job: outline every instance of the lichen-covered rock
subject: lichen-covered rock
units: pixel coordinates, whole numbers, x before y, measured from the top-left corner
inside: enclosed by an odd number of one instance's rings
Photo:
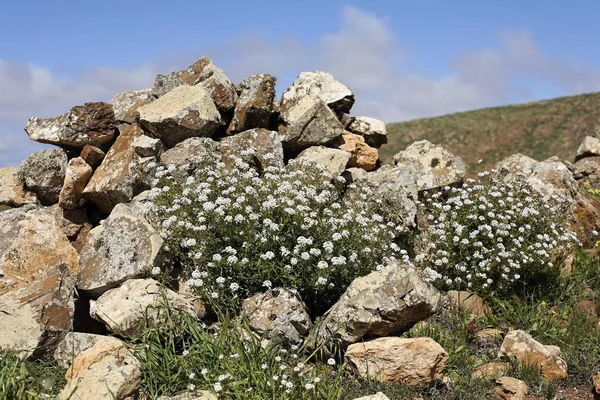
[[[103,212],[108,214],[117,204],[129,202],[135,195],[142,191],[141,185],[134,169],[132,169],[132,164],[135,160],[135,153],[132,144],[136,138],[143,134],[142,130],[139,125],[120,125],[121,132],[119,136],[108,152],[102,163],[95,171],[83,192],[83,197],[87,200],[92,202]]]
[[[94,169],[95,169],[99,166],[106,155],[103,150],[95,146],[89,145],[85,145],[80,153],[80,157],[89,165]]]
[[[0,205],[12,207],[19,207],[28,204],[33,204],[37,203],[37,198],[35,194],[26,190],[25,189],[24,184],[18,177],[18,169],[15,167],[4,167],[0,169]]]
[[[196,86],[205,89],[209,94],[219,111],[224,113],[234,108],[237,98],[237,92],[234,85],[220,68],[216,67],[209,57],[204,56],[187,69],[171,73],[167,75],[158,75],[155,80],[152,94],[156,97],[160,97],[182,85]]]
[[[25,183],[25,187],[36,194],[38,198],[43,205],[51,205],[57,203],[59,199],[59,195],[62,188],[65,176],[68,159],[67,153],[61,149],[54,149],[50,150],[46,150],[31,154],[24,160],[18,171],[18,178]]]
[[[28,356],[35,353],[39,355],[51,352],[66,333],[73,329],[75,281],[71,273],[63,264],[42,271],[36,276],[36,280],[26,286],[0,295],[0,349],[6,350],[23,351],[22,356]]]
[[[275,343],[280,344],[301,344],[304,339],[308,334],[312,326],[312,322],[308,313],[298,294],[295,290],[281,289],[273,289],[264,293],[260,293],[243,301],[242,310],[245,315],[252,330]]]
[[[436,342],[430,338],[415,338],[383,337],[373,340],[354,344],[349,346],[345,354],[345,358],[349,365],[357,371],[359,375],[365,379],[373,379],[383,382],[398,382],[408,386],[419,387],[428,385],[441,379],[448,360],[448,353]]]
[[[111,101],[111,104],[113,108],[116,121],[132,124],[136,122],[137,116],[137,110],[142,106],[148,104],[153,101],[152,93],[152,89],[134,90],[122,92],[114,96]]]
[[[586,136],[581,144],[577,150],[576,157],[576,161],[586,157],[596,156],[600,156],[600,139],[595,137]]]
[[[338,146],[339,149],[349,152],[351,156],[347,166],[351,168],[354,167],[361,168],[367,171],[374,170],[377,166],[379,159],[379,153],[377,149],[366,144],[365,140],[362,136],[345,131],[343,132],[342,139],[343,143]]]
[[[108,337],[97,342],[91,347],[80,353],[75,359],[65,375],[67,384],[57,397],[58,400],[94,400],[117,399],[128,399],[137,393],[141,380],[141,374],[140,363],[131,353],[120,340]]]
[[[195,317],[196,313],[193,305],[183,296],[163,286],[153,279],[130,279],[117,288],[106,291],[95,301],[91,301],[90,308],[90,313],[92,317],[104,323],[110,331],[119,335],[133,337],[140,334],[143,328],[147,326],[157,326],[166,322],[168,318],[177,318],[176,312],[169,316],[165,309],[167,302],[170,310],[184,312]]]
[[[174,147],[164,152],[160,158],[160,162],[163,166],[167,167],[171,166],[177,168],[183,168],[190,172],[202,166],[214,166],[221,161],[220,143],[208,138],[190,138],[180,143]]]
[[[268,74],[258,74],[245,79],[240,83],[241,92],[236,104],[233,117],[227,131],[230,134],[241,132],[254,128],[262,128],[266,129],[270,128],[274,114],[275,88],[276,78]]]
[[[503,355],[516,358],[521,363],[534,366],[540,369],[541,373],[547,380],[552,381],[560,380],[567,377],[567,363],[561,357],[561,353],[560,348],[556,346],[544,345],[536,340],[529,334],[521,330],[514,330],[507,333],[502,344],[500,351]]]
[[[61,208],[71,210],[79,208],[83,206],[82,195],[84,189],[92,175],[93,171],[91,166],[86,163],[83,158],[78,157],[69,160],[66,170],[64,182],[61,191],[60,191],[58,204]]]
[[[570,201],[577,197],[578,193],[578,185],[573,177],[571,172],[565,163],[559,160],[554,159],[550,159],[534,164],[531,168],[531,173],[525,177],[529,184],[544,195],[548,199],[554,195],[558,195],[562,198]]]
[[[305,96],[294,102],[294,106],[287,109],[285,117],[279,127],[279,132],[284,148],[297,149],[301,149],[318,145],[325,145],[332,142],[340,137],[343,132],[343,127],[334,113],[320,97],[316,96]]]
[[[600,177],[600,173],[597,172],[600,171],[600,156],[589,157],[583,158],[577,161],[573,165],[573,177],[576,179],[581,179],[589,176],[595,174],[597,178]],[[600,185],[592,185],[598,187]]]
[[[494,391],[495,399],[500,400],[524,400],[527,398],[528,388],[525,382],[511,377],[502,377],[496,380],[497,385]]]
[[[44,119],[37,117],[33,117],[28,120],[25,130],[30,139],[41,143],[45,143],[68,147],[82,147],[87,144],[96,146],[108,143],[115,137],[115,121],[113,109],[111,105],[103,102],[90,102],[80,106],[75,106],[69,112],[57,117]]]
[[[77,279],[78,289],[85,291],[94,296],[99,296],[106,291],[115,287],[126,280],[140,277],[146,268],[160,267],[165,260],[164,243],[162,239],[150,224],[132,212],[127,204],[120,204],[115,207],[110,215],[103,224],[91,230],[79,257],[80,269]]]
[[[390,264],[384,268],[354,280],[336,304],[326,313],[317,335],[319,343],[331,338],[340,342],[343,347],[354,343],[365,337],[384,336],[409,329],[414,324],[427,318],[437,311],[440,299],[440,293],[430,284],[422,280],[416,268],[406,265]]]
[[[467,170],[467,166],[461,158],[452,154],[441,146],[433,144],[426,140],[422,140],[413,143],[406,149],[398,153],[394,156],[394,164],[400,168],[406,168],[414,170],[417,178],[417,189],[421,191],[455,184],[463,180]]]
[[[153,102],[143,106],[138,109],[140,123],[145,130],[163,141],[169,148],[191,137],[211,137],[220,125],[220,114],[208,92],[201,87],[184,85],[177,87]]]
[[[58,364],[65,368],[69,368],[77,355],[91,347],[100,341],[112,341],[117,344],[122,342],[118,339],[101,335],[79,332],[68,332],[57,346],[53,355]]]
[[[222,160],[225,164],[226,168],[230,169],[233,167],[236,158],[241,158],[260,170],[264,170],[266,167],[273,166],[281,168],[285,167],[284,160],[284,154],[281,140],[277,132],[264,129],[251,129],[231,136],[223,138],[220,142],[220,151],[222,155]]]
[[[335,177],[340,175],[346,168],[351,157],[350,153],[346,151],[338,149],[329,148],[322,146],[312,146],[301,152],[296,158],[296,164],[301,165],[305,162],[311,162],[324,166],[325,170]]]
[[[495,168],[498,172],[500,177],[507,182],[513,180],[515,176],[519,175],[524,176],[531,174],[532,168],[539,162],[531,157],[518,153],[516,153],[496,163]]]
[[[152,138],[146,135],[142,135],[137,137],[136,137],[132,144],[132,146],[136,154],[141,157],[158,157],[163,153],[164,147],[160,139]]]
[[[349,88],[335,79],[331,74],[320,71],[302,72],[288,89],[282,94],[280,114],[284,121],[291,121],[290,113],[304,99],[308,97],[318,97],[332,110],[340,116],[344,113],[348,113],[354,104],[354,95]]]
[[[383,121],[373,118],[361,116],[353,118],[347,129],[351,132],[362,136],[367,144],[375,148],[378,148],[387,143],[387,129],[385,124]]]
[[[43,209],[28,205],[17,209],[8,210],[0,213],[0,294],[10,290],[30,285],[42,273],[64,266],[74,274],[78,272],[78,255],[50,212]]]

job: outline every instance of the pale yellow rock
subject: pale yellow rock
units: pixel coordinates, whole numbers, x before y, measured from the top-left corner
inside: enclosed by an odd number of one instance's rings
[[[527,386],[524,382],[514,378],[508,377],[500,377],[496,382],[499,386],[496,387],[494,392],[496,400],[525,400],[528,392]]]

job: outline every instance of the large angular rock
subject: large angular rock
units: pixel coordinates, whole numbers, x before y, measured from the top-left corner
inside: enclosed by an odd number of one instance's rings
[[[391,264],[384,268],[354,280],[340,299],[326,314],[317,336],[320,342],[332,338],[339,341],[342,346],[347,346],[360,340],[365,337],[385,336],[389,334],[406,330],[416,323],[429,317],[438,309],[440,294],[435,288],[421,279],[417,270],[413,267],[405,265]]]
[[[414,143],[404,150],[398,153],[394,156],[394,164],[401,168],[406,168],[414,170],[417,177],[417,187],[419,191],[428,190],[458,183],[462,181],[467,170],[467,166],[461,158],[450,153],[441,146],[433,144],[425,139]]]
[[[219,111],[224,113],[234,108],[237,98],[237,92],[234,85],[224,73],[222,69],[216,67],[209,57],[204,56],[187,69],[171,73],[167,75],[158,75],[155,80],[153,90],[154,97],[160,97],[171,91],[175,88],[184,85],[196,86],[205,89],[210,95]]]
[[[0,205],[12,207],[19,207],[28,204],[33,204],[37,203],[37,198],[35,194],[25,190],[24,184],[18,177],[18,168],[14,167],[4,167],[0,169]]]
[[[595,137],[587,136],[585,138],[577,150],[576,156],[575,160],[579,160],[586,157],[600,156],[600,139]]]
[[[96,298],[106,291],[115,287],[126,280],[140,277],[144,272],[146,268],[160,267],[165,260],[164,242],[151,225],[140,217],[135,215],[127,205],[121,203],[115,207],[110,215],[103,224],[91,230],[81,253],[79,260],[81,266],[77,279],[78,289],[85,291]]]
[[[0,294],[8,290],[30,285],[41,274],[64,266],[74,274],[78,272],[78,255],[50,212],[33,206],[25,206],[20,208],[6,211],[0,213]]]
[[[308,97],[318,97],[332,110],[340,116],[344,113],[348,113],[354,104],[354,95],[349,88],[335,79],[331,74],[320,71],[302,72],[288,89],[282,94],[280,116],[286,121],[294,120],[289,114],[304,99]]]
[[[344,150],[328,148],[323,146],[314,146],[306,149],[299,154],[296,159],[297,163],[301,164],[306,161],[315,163],[324,166],[326,171],[330,173],[333,176],[339,176],[346,168],[351,157],[350,153]]]
[[[430,338],[414,338],[385,337],[349,346],[344,357],[351,367],[357,370],[358,374],[365,379],[371,378],[383,382],[398,382],[410,386],[419,387],[428,385],[441,379],[443,371],[448,361],[448,353],[436,342]]]
[[[581,159],[577,161],[573,164],[573,177],[576,179],[581,179],[589,176],[595,174],[598,179],[598,171],[600,171],[600,156],[593,156]],[[598,188],[600,185],[592,185]]]
[[[308,313],[298,294],[295,290],[281,289],[273,289],[244,300],[242,306],[242,311],[248,319],[248,323],[253,330],[259,334],[275,343],[282,344],[301,344],[309,332],[312,327],[312,322]]]
[[[202,166],[214,166],[221,161],[220,143],[208,138],[190,138],[163,153],[160,158],[160,163],[166,167],[185,168],[190,172]]]
[[[279,127],[279,132],[285,148],[300,149],[317,145],[324,145],[332,142],[341,136],[343,132],[343,127],[333,112],[322,99],[316,96],[306,96],[299,99],[292,107],[287,110],[285,117]]]
[[[502,377],[496,380],[497,386],[494,390],[495,397],[494,398],[498,400],[524,400],[527,398],[528,388],[526,383],[522,381],[515,378],[509,377]]]
[[[165,297],[170,310],[184,312],[195,317],[196,313],[193,304],[181,295],[163,286],[153,279],[132,279],[126,281],[119,287],[107,291],[95,301],[91,301],[90,308],[90,315],[105,324],[111,332],[124,336],[134,337],[140,334],[146,323],[150,326],[157,326],[166,322],[169,317],[165,309]],[[175,312],[171,317],[176,317]]]
[[[68,332],[57,346],[53,355],[58,364],[65,368],[69,368],[78,354],[93,346],[100,341],[115,341],[115,343],[120,343],[121,341],[115,338],[109,337],[102,335],[93,334],[78,332]]]
[[[554,195],[558,195],[564,199],[571,201],[578,196],[578,185],[573,177],[571,172],[565,163],[556,159],[550,159],[537,163],[531,167],[531,173],[526,178],[528,183],[544,195],[546,200]]]
[[[137,110],[142,106],[148,104],[153,101],[152,93],[152,89],[145,89],[143,90],[139,90],[133,91],[133,90],[122,92],[114,96],[111,101],[111,104],[113,108],[116,121],[132,124],[136,122],[137,116]]]
[[[18,178],[25,183],[25,187],[36,194],[38,198],[43,205],[50,205],[58,202],[60,192],[62,188],[65,176],[68,159],[67,153],[61,149],[53,149],[51,150],[46,150],[31,154],[24,160],[18,171]]]
[[[240,83],[241,92],[236,104],[233,117],[227,131],[230,134],[241,132],[254,128],[270,128],[274,113],[275,91],[276,78],[268,74],[258,74],[245,79]]]
[[[232,168],[237,158],[240,158],[261,170],[271,166],[282,168],[285,166],[284,161],[284,154],[281,140],[277,132],[264,129],[252,129],[224,138],[220,141],[220,151],[222,155],[222,160],[228,169]]]
[[[34,353],[40,355],[52,351],[65,334],[73,329],[75,281],[70,271],[63,264],[46,270],[37,276],[35,281],[27,286],[0,295],[0,349],[6,350],[23,351],[22,356],[28,356]]]
[[[496,163],[495,168],[498,172],[500,177],[505,181],[508,182],[514,179],[516,175],[525,176],[531,174],[533,168],[538,162],[538,161],[530,157],[520,153],[516,153]]]
[[[532,338],[532,336],[521,330],[514,330],[508,332],[505,337],[500,350],[501,353],[509,357],[514,357],[521,363],[538,367],[545,378],[550,381],[554,381],[563,379],[567,377],[567,363],[561,357],[561,353],[560,348],[556,346],[544,345]]]
[[[177,87],[153,102],[143,106],[138,109],[140,123],[145,130],[163,141],[169,148],[191,137],[211,137],[219,126],[221,117],[209,93],[201,87],[184,85]]]
[[[82,157],[70,159],[66,169],[65,179],[61,191],[60,191],[58,204],[61,208],[71,210],[79,208],[83,206],[82,195],[84,189],[92,175],[93,171],[91,166],[86,163]]]
[[[141,374],[140,363],[125,346],[123,342],[114,338],[106,338],[97,342],[91,347],[78,354],[66,374],[67,384],[57,397],[58,400],[94,400],[117,399],[128,399],[137,393],[141,380]]]
[[[142,190],[138,175],[132,168],[132,163],[135,162],[135,154],[132,145],[135,139],[143,134],[142,129],[137,125],[120,125],[121,133],[111,148],[100,166],[95,171],[83,192],[83,197],[87,200],[95,204],[103,212],[108,214],[117,204],[128,202],[137,194]]]
[[[156,157],[161,155],[164,149],[162,142],[158,139],[150,137],[146,135],[141,135],[135,139],[132,145],[136,154],[141,157]]]
[[[383,121],[373,118],[360,116],[352,119],[352,122],[349,124],[347,129],[351,132],[362,136],[367,144],[375,148],[378,148],[387,143],[387,129],[385,124]]]
[[[73,147],[80,148],[87,144],[96,146],[108,143],[113,140],[115,133],[115,121],[113,109],[111,105],[103,102],[86,103],[82,106],[75,106],[69,112],[57,117],[44,119],[37,117],[33,117],[28,120],[25,130],[30,139],[41,143],[45,143],[68,147]]]
[[[80,153],[80,157],[89,165],[94,169],[95,169],[99,166],[106,155],[104,151],[97,147],[89,145],[85,145]]]
[[[337,147],[340,149],[348,152],[352,155],[347,165],[351,168],[355,167],[370,171],[376,169],[379,159],[379,153],[377,149],[366,144],[365,140],[362,136],[345,131],[343,132],[342,139],[343,143]]]

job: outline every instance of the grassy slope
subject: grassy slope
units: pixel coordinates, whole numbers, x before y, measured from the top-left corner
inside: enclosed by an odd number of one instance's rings
[[[593,135],[596,127],[600,126],[600,93],[590,93],[519,105],[483,109],[399,123],[388,124],[388,143],[380,150],[383,163],[392,163],[393,155],[409,146],[412,142],[423,139],[442,145],[455,154],[461,156],[470,167],[471,171],[478,170],[477,161],[482,158],[490,168],[494,163],[512,154],[520,152],[538,160],[542,160],[555,155],[567,160],[573,160],[577,148],[586,135]]]

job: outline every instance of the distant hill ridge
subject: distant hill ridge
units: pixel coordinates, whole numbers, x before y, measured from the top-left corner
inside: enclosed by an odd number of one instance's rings
[[[383,163],[392,163],[393,156],[417,140],[426,139],[434,143],[442,145],[455,154],[461,156],[469,166],[469,170],[473,172],[492,167],[495,162],[516,153],[522,153],[540,161],[553,156],[572,161],[578,146],[586,136],[593,136],[600,125],[600,92],[598,92],[522,104],[482,109],[435,117],[388,124],[388,144],[379,149]],[[476,164],[479,159],[486,161],[483,165]]]

